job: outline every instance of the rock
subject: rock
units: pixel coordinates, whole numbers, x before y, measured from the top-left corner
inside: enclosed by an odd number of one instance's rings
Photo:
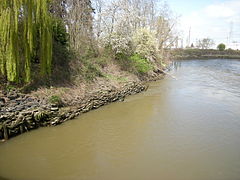
[[[13,107],[17,106],[18,104],[14,99],[12,102],[11,100],[10,106]]]
[[[7,139],[18,134],[20,134],[29,130],[34,129],[40,126],[51,126],[60,124],[70,119],[72,119],[84,112],[87,112],[93,109],[96,109],[111,102],[118,101],[123,101],[126,96],[133,94],[138,93],[146,89],[146,86],[138,82],[130,82],[132,83],[125,84],[120,88],[118,89],[114,87],[108,86],[103,90],[99,90],[92,92],[87,93],[84,97],[80,96],[67,103],[73,105],[73,107],[71,106],[65,107],[60,109],[59,104],[49,104],[48,101],[40,100],[29,95],[23,95],[14,91],[6,95],[6,97],[0,95],[0,125],[4,123],[5,127],[5,131],[1,130],[3,127],[0,128],[0,140],[4,138]]]
[[[17,93],[13,92],[10,93],[10,95],[9,93],[7,97],[11,100],[17,99],[19,97]]]
[[[5,122],[3,121],[7,120],[7,117],[4,115],[0,115],[0,122]]]
[[[28,108],[32,107],[36,107],[40,104],[33,102],[28,102],[25,106],[29,107]]]
[[[57,107],[51,107],[51,111],[58,111],[60,109]]]
[[[26,101],[29,102],[34,102],[35,99],[31,97],[27,97]]]
[[[0,108],[5,106],[4,105],[4,104],[1,100],[0,102]]]
[[[23,104],[25,101],[26,100],[20,97],[14,100],[19,104]]]
[[[23,116],[32,115],[32,111],[25,111],[21,112],[21,115]]]
[[[55,126],[56,125],[60,124],[61,122],[59,117],[55,117],[51,122],[51,125]]]
[[[58,107],[58,104],[51,104],[51,107],[54,108]]]
[[[118,99],[120,100],[118,101],[123,102],[124,101],[124,97],[122,97]]]
[[[75,118],[75,115],[73,114],[72,113],[69,117],[69,119],[71,119]]]
[[[20,111],[24,110],[24,106],[20,106],[22,105],[18,106],[14,109],[17,111]]]
[[[0,103],[4,103],[3,104],[6,102],[5,99],[6,98],[0,97]]]
[[[25,120],[31,122],[29,121],[33,119],[34,118],[30,115],[29,115],[25,117]]]

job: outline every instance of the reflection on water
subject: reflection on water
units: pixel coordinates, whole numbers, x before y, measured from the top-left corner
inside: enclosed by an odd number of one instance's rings
[[[5,178],[4,178],[0,176],[0,180],[10,180]]]
[[[0,146],[0,175],[9,179],[24,180],[110,180],[157,180],[161,179],[166,180],[240,180],[240,110],[240,61],[234,60],[196,60],[175,62],[174,69],[170,72],[177,80],[169,76],[163,80],[151,84],[147,92],[127,98],[125,102],[115,103],[83,115],[74,121],[70,121],[60,126],[51,128],[43,128],[17,137]]]

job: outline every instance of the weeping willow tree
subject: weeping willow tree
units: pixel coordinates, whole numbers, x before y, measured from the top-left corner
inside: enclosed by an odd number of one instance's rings
[[[1,0],[0,7],[0,74],[6,77],[8,81],[13,82],[18,82],[23,79],[25,82],[29,82],[31,79],[31,66],[33,57],[38,55],[40,60],[40,71],[42,76],[46,76],[50,75],[51,71],[52,51],[52,19],[48,9],[49,0]]]

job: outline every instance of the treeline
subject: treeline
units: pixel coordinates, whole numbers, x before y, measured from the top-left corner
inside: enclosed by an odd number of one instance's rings
[[[0,76],[2,81],[23,84],[38,80],[45,81],[60,76],[66,77],[71,75],[73,77],[98,71],[98,66],[105,66],[107,62],[103,62],[104,57],[109,57],[114,60],[127,70],[136,72],[138,74],[144,74],[151,70],[155,65],[163,64],[164,58],[164,49],[172,45],[176,41],[175,32],[176,19],[173,15],[167,4],[157,0],[113,0],[111,1],[103,0],[10,0],[1,0],[0,7]],[[100,76],[101,72],[95,74]]]
[[[175,60],[197,59],[214,59],[219,58],[224,59],[239,59],[240,57],[240,51],[238,50],[227,49],[227,50],[206,49],[192,49],[188,48],[190,49],[174,49],[170,51],[171,55],[171,59],[172,58]]]

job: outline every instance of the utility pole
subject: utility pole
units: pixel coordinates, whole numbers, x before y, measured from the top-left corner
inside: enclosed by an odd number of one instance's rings
[[[175,48],[177,49],[178,48],[178,44],[179,38],[177,35],[175,42]]]
[[[233,25],[234,25],[232,21],[230,24],[230,27],[229,38],[230,42],[231,42],[233,35]]]
[[[188,40],[188,47],[190,47],[191,39],[191,25],[189,29]]]
[[[232,40],[233,34],[233,25],[234,25],[232,21],[230,23],[229,36],[228,34],[227,41],[229,47],[230,45]]]

